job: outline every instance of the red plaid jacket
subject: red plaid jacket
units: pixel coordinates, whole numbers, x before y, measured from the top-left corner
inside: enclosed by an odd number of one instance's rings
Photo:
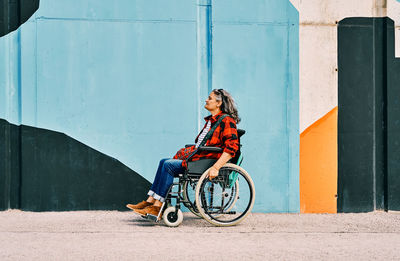
[[[227,115],[217,127],[213,133],[212,137],[206,141],[205,146],[211,146],[223,148],[223,152],[227,152],[234,158],[239,148],[239,143],[237,129],[235,120],[231,117]],[[202,151],[195,154],[189,161],[195,161],[201,159],[207,158],[218,159],[223,153]],[[220,112],[219,114],[213,116],[211,115],[204,118],[206,121],[205,125],[195,139],[195,144],[198,139],[200,134],[206,126],[209,119],[211,122],[211,128],[218,120],[224,113]],[[183,161],[183,166],[187,168],[185,160]]]

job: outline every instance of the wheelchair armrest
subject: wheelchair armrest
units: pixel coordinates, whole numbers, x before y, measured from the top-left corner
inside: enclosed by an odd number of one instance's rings
[[[216,152],[223,152],[223,149],[219,147],[206,146],[202,146],[197,149],[200,151]]]
[[[186,143],[185,148],[196,145],[194,144],[187,144]]]

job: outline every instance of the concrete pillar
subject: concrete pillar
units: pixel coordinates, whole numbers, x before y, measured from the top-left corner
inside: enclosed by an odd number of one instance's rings
[[[374,0],[373,7],[373,16],[376,17],[383,17],[387,16],[387,0]]]

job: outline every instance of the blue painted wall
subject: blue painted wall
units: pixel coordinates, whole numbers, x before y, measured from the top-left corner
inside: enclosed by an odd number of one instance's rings
[[[38,11],[18,30],[0,39],[0,117],[16,124],[23,124],[62,132],[105,154],[116,158],[151,181],[160,158],[171,156],[183,145],[192,142],[203,123],[202,117],[208,114],[202,106],[211,88],[225,88],[236,98],[242,120],[239,127],[248,130],[243,138],[244,166],[252,176],[256,185],[256,200],[254,212],[299,212],[299,202],[298,57],[298,13],[288,0],[256,0],[250,1],[226,0],[151,0],[123,1],[87,0],[52,1],[42,0]]]

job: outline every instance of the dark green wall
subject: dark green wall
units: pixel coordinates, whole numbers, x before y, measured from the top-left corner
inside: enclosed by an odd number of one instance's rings
[[[0,210],[11,208],[34,211],[90,210],[125,210],[125,204],[142,200],[145,196],[150,186],[149,182],[117,160],[101,153],[61,133],[38,128],[10,124],[4,120],[0,120],[0,188],[2,192],[0,196]]]
[[[387,82],[388,86],[387,97],[387,152],[387,198],[388,210],[400,210],[400,58],[394,59],[394,47],[388,50],[388,59],[390,59],[390,66],[388,66],[387,75]],[[388,42],[394,43],[394,36],[393,21],[390,25],[388,33]]]
[[[21,164],[20,155],[20,128],[14,125],[10,124],[3,120],[0,120],[0,194],[0,210],[11,208],[20,208],[19,194],[20,192],[20,162]]]
[[[400,119],[398,99],[400,94],[399,89],[400,77],[399,59],[394,58],[394,22],[388,18],[348,18],[340,21],[338,28],[338,70],[339,74],[338,91],[338,212],[363,212],[384,209],[400,209],[399,194],[400,181],[398,173],[400,173],[398,146],[394,145],[399,142],[399,123]]]

